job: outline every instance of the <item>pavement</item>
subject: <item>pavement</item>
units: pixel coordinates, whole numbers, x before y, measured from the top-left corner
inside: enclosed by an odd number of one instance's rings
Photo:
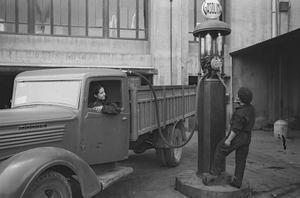
[[[289,131],[290,136],[287,140],[287,149],[284,150],[281,142],[273,137],[273,131],[253,131],[252,140],[248,157],[244,178],[249,181],[252,192],[252,197],[257,198],[279,198],[296,198],[300,197],[300,131]],[[195,134],[190,143],[184,148],[182,161],[178,167],[173,168],[161,167],[157,161],[154,149],[149,150],[142,154],[133,154],[132,152],[127,160],[120,162],[121,165],[130,166],[134,168],[134,173],[124,178],[103,191],[93,198],[187,198],[183,195],[174,189],[175,181],[175,177],[180,173],[187,170],[197,170],[197,135]],[[231,174],[234,172],[234,152],[227,157],[226,171]]]

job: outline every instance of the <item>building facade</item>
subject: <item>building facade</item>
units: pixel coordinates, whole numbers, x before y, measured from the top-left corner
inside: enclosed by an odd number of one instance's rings
[[[8,107],[11,95],[13,80],[18,73],[28,70],[46,68],[69,67],[104,67],[120,69],[133,69],[143,73],[156,84],[164,85],[189,84],[189,78],[194,79],[198,73],[198,44],[192,33],[196,23],[204,20],[199,10],[203,0],[72,0],[0,0],[0,81],[2,88],[2,96],[0,100],[0,108]]]
[[[205,20],[201,13],[200,9],[204,0],[0,0],[0,79],[1,89],[0,108],[8,107],[12,89],[13,79],[20,71],[44,68],[71,67],[102,67],[137,70],[143,73],[157,85],[192,84],[196,82],[199,71],[199,43],[192,35],[195,26]],[[291,107],[281,107],[277,104],[285,103],[275,98],[283,98],[284,91],[269,91],[280,89],[284,86],[295,86],[289,84],[283,85],[284,79],[280,71],[286,67],[278,63],[284,59],[279,59],[270,63],[269,59],[257,59],[258,55],[272,57],[282,53],[272,46],[259,54],[251,54],[246,49],[259,43],[278,38],[282,34],[297,30],[300,26],[300,0],[229,0],[231,1],[221,0],[223,11],[221,19],[231,26],[232,32],[225,40],[225,73],[231,77],[228,83],[228,92],[233,96],[240,85],[248,86],[253,89],[256,96],[254,102],[258,107],[258,116],[263,120],[275,120],[283,116],[282,112],[286,109],[298,109],[292,114],[299,115],[299,102]],[[274,71],[278,79],[267,77],[268,69],[266,65],[276,65]],[[299,101],[300,97],[299,91],[289,91],[297,93],[294,100]],[[278,82],[280,77],[282,82],[280,86],[270,82]],[[290,73],[300,71],[294,66]],[[228,115],[231,111],[231,105],[228,105]],[[290,65],[298,65],[296,60]],[[294,60],[294,58],[285,57],[285,59]],[[287,73],[284,78],[288,78]],[[271,86],[261,86],[267,84]],[[264,98],[273,98],[268,100]]]

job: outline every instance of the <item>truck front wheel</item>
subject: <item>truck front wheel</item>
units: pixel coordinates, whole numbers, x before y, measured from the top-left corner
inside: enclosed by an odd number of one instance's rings
[[[57,172],[53,171],[47,171],[39,176],[29,187],[25,194],[24,198],[72,198],[72,193],[71,188],[66,178],[61,174]]]
[[[176,167],[180,162],[182,154],[182,147],[180,148],[156,148],[156,154],[158,159],[163,166]],[[168,139],[172,144],[177,145],[181,144],[183,141],[183,137],[182,128],[181,126],[177,126],[173,132],[172,127],[168,127],[167,129],[168,135]]]

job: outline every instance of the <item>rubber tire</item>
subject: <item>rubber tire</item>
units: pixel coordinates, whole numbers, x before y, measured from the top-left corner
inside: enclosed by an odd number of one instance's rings
[[[182,148],[156,148],[156,155],[158,160],[162,166],[173,167],[179,166],[181,158],[182,154]],[[172,126],[167,127],[168,137],[169,142],[172,137],[172,142],[174,144],[182,143],[181,142],[183,141],[182,130],[183,129],[180,124],[175,128],[174,133],[173,135],[172,132]],[[175,138],[174,140],[173,138],[174,136]]]
[[[165,157],[166,163],[168,167],[175,167],[179,165],[182,156],[182,152],[183,148],[182,147],[180,148],[165,148]],[[170,134],[170,137],[175,137],[175,139],[172,138],[172,143],[175,144],[180,144],[183,142],[181,128],[177,127],[174,131],[174,134]],[[172,127],[170,130],[170,133],[172,133]]]
[[[56,197],[63,198],[72,198],[72,191],[66,177],[59,173],[54,171],[47,171],[39,176],[29,187],[26,192],[24,196],[24,198],[44,198],[53,197],[49,195],[47,197],[46,193],[52,194],[50,193],[56,193]]]
[[[156,156],[161,166],[167,166],[167,164],[165,156],[165,148],[155,148],[156,152]]]

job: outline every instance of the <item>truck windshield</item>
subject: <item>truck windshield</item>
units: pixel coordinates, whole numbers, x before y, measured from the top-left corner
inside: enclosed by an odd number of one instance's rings
[[[80,90],[81,82],[73,80],[71,81],[27,81],[17,82],[16,87],[14,100],[12,103],[14,107],[19,106],[35,104],[53,104],[66,106],[78,109],[79,105]]]

